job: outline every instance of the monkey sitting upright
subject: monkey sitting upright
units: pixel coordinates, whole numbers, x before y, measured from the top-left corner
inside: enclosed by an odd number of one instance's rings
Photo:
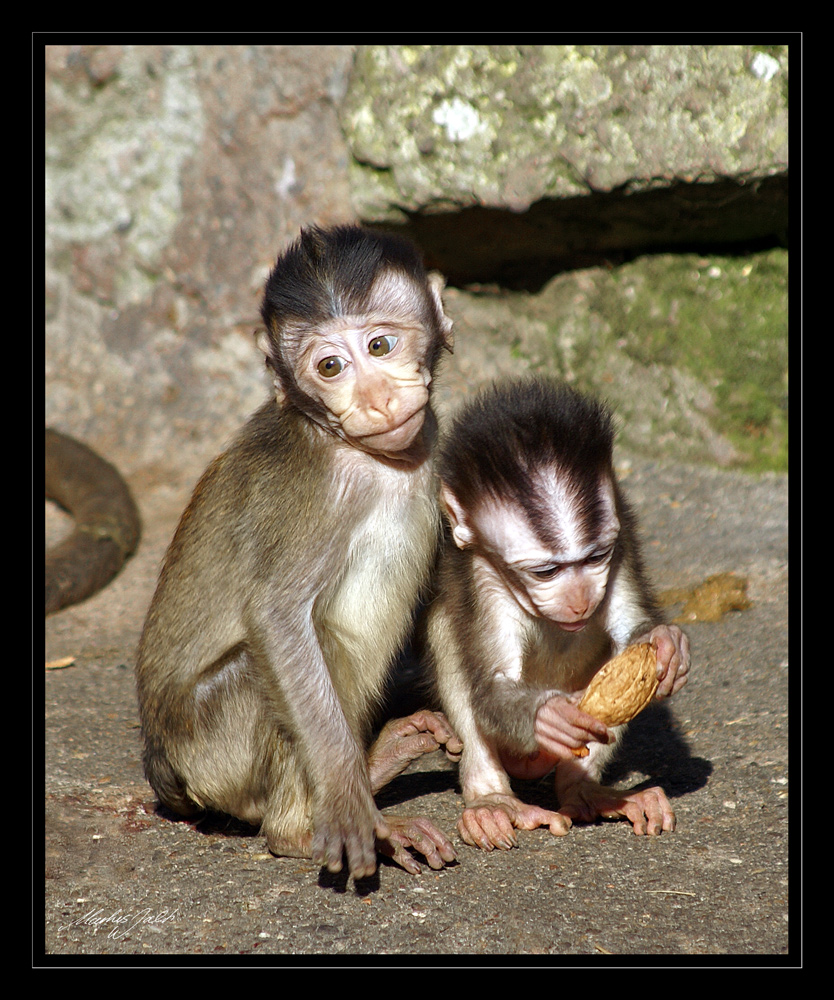
[[[515,830],[547,826],[554,835],[566,834],[573,820],[590,821],[599,816],[628,818],[637,834],[674,829],[675,816],[662,788],[623,792],[602,786],[598,780],[624,726],[611,729],[576,707],[582,692],[601,665],[634,641],[650,641],[656,645],[659,682],[657,697],[667,697],[684,686],[689,668],[689,642],[679,628],[662,624],[641,565],[633,517],[618,486],[612,463],[613,425],[608,409],[560,384],[545,380],[529,380],[492,388],[463,408],[440,449],[441,494],[451,526],[427,619],[428,656],[444,710],[464,745],[460,769],[465,808],[458,829],[465,842],[488,850],[515,846]],[[526,804],[513,794],[508,777],[539,778],[554,769],[558,812]],[[572,751],[590,742],[589,755],[577,758]]]
[[[451,348],[451,323],[443,312],[438,281],[427,276],[413,246],[397,238],[352,227],[306,230],[277,262],[266,284],[262,313],[267,331],[258,339],[274,381],[275,395],[253,415],[232,447],[211,464],[198,484],[169,548],[139,645],[137,683],[148,779],[164,805],[183,815],[211,809],[260,825],[275,854],[309,857],[337,872],[345,861],[353,877],[367,876],[376,869],[377,847],[411,873],[421,870],[407,848],[415,848],[436,869],[455,858],[451,842],[427,820],[381,816],[372,794],[421,754],[442,746],[453,760],[461,746],[442,714],[425,712],[388,724],[366,756],[367,732],[391,663],[410,627],[414,607],[435,558],[440,522],[431,450],[436,428],[428,391],[442,347]]]

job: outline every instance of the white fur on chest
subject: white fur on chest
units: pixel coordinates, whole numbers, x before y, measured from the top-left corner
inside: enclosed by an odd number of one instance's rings
[[[347,646],[359,648],[369,644],[397,648],[411,622],[417,599],[433,563],[439,522],[432,470],[428,467],[415,470],[400,470],[382,466],[372,477],[362,476],[346,486],[351,502],[364,504],[367,512],[352,531],[345,569],[328,590],[321,612],[325,626]]]

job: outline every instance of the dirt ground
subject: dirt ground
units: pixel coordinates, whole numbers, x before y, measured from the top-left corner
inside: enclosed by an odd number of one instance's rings
[[[788,602],[786,480],[634,461],[625,466],[624,484],[641,514],[647,562],[659,588],[691,587],[715,572],[733,571],[747,578],[750,608],[686,626],[695,652],[691,682],[670,704],[651,708],[636,720],[610,780],[630,784],[650,779],[665,786],[678,815],[678,830],[655,838],[638,838],[621,822],[578,826],[562,839],[543,831],[521,832],[516,850],[483,854],[462,844],[454,831],[461,804],[454,767],[438,754],[421,758],[379,797],[384,808],[426,814],[454,837],[459,861],[443,871],[411,876],[384,862],[375,877],[358,884],[303,861],[273,858],[257,832],[228,822],[180,822],[156,810],[153,793],[143,778],[132,660],[158,567],[188,492],[161,484],[135,487],[146,530],[138,552],[114,581],[97,596],[46,620],[46,660],[74,657],[73,665],[45,672],[45,923],[42,955],[36,942],[35,964],[143,963],[163,954],[189,964],[276,962],[320,967],[390,963],[409,965],[630,964],[652,955],[652,962],[794,964],[801,960],[788,921]],[[522,792],[547,802],[547,779]]]

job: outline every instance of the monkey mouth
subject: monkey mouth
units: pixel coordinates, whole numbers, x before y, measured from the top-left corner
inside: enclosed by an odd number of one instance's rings
[[[555,622],[561,629],[570,632],[578,632],[585,628],[589,620],[588,618],[580,621],[570,623],[558,621]]]
[[[413,442],[423,425],[425,413],[424,408],[422,407],[401,423],[394,427],[378,433],[362,435],[359,439],[364,447],[372,451],[384,453],[395,453],[407,449]]]

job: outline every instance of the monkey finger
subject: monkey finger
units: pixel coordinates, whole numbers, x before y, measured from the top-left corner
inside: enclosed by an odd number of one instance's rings
[[[570,818],[562,814],[531,805],[524,805],[513,821],[518,829],[532,830],[546,825],[553,836],[562,836],[568,833],[572,825]]]
[[[403,736],[416,732],[432,731],[446,729],[451,732],[451,728],[442,713],[425,710],[420,710],[410,715],[390,722],[386,725],[385,729],[392,729],[399,735]]]
[[[409,740],[413,741],[412,745],[419,747],[419,753],[430,752],[440,746],[446,745],[448,749],[455,753],[462,751],[462,744],[443,714],[438,712],[422,711],[405,718],[390,721],[382,729],[370,752],[370,756],[378,756],[384,753],[388,747],[397,748],[407,744]]]
[[[329,872],[336,873],[342,871],[344,856],[344,846],[341,840],[337,843],[321,831],[316,831],[313,837],[311,855],[312,859],[315,863],[326,867]]]
[[[670,664],[664,675],[660,679],[656,693],[656,697],[660,699],[671,696],[681,689],[688,681],[689,660],[677,664],[677,656]]]
[[[689,667],[690,657],[688,636],[677,626],[661,625],[652,630],[646,638],[655,645],[657,662],[657,674],[659,681],[656,697],[661,698],[668,697],[683,686]]]
[[[592,730],[575,727],[571,727],[562,729],[546,725],[540,725],[537,720],[534,726],[534,730],[539,747],[551,755],[562,760],[570,760],[574,757],[573,750],[586,746],[590,742],[609,743],[611,738],[609,732],[605,726],[600,724]]]
[[[537,733],[537,738],[540,749],[552,763],[548,770],[552,770],[553,764],[557,765],[561,762],[577,760],[573,750],[586,746],[586,740],[578,739],[566,740],[562,738],[555,740]],[[528,777],[528,774],[519,774],[517,768],[510,772],[515,777]]]
[[[352,876],[356,879],[364,878],[374,874],[377,867],[377,859],[375,842],[367,843],[365,839],[355,835],[350,835],[345,839],[344,851],[347,858],[348,868]]]
[[[437,750],[440,746],[433,734],[426,732],[412,732],[406,735],[400,733],[392,736],[390,732],[385,736],[381,735],[368,753],[368,768],[372,792],[377,792],[402,772],[414,760],[425,754]]]
[[[439,749],[440,745],[433,734],[426,732],[421,732],[401,737],[392,748],[392,754],[407,763],[425,754]]]
[[[391,839],[379,842],[378,847],[379,852],[387,857],[401,868],[410,874],[415,875],[420,874],[422,870],[421,866],[409,852],[404,844]]]
[[[632,822],[635,834],[654,836],[666,831],[671,832],[675,830],[676,821],[674,812],[663,790],[657,787],[653,787],[627,797],[626,808],[626,815]]]
[[[463,743],[454,731],[450,731],[448,735],[441,739],[436,736],[438,743],[442,744],[445,753],[448,758],[453,761],[457,761],[461,758],[463,750]]]
[[[566,700],[561,698],[553,698],[538,709],[534,722],[534,727],[537,737],[542,736],[563,743],[569,747],[579,746],[591,740],[606,743],[610,741],[610,734],[605,724]]]

